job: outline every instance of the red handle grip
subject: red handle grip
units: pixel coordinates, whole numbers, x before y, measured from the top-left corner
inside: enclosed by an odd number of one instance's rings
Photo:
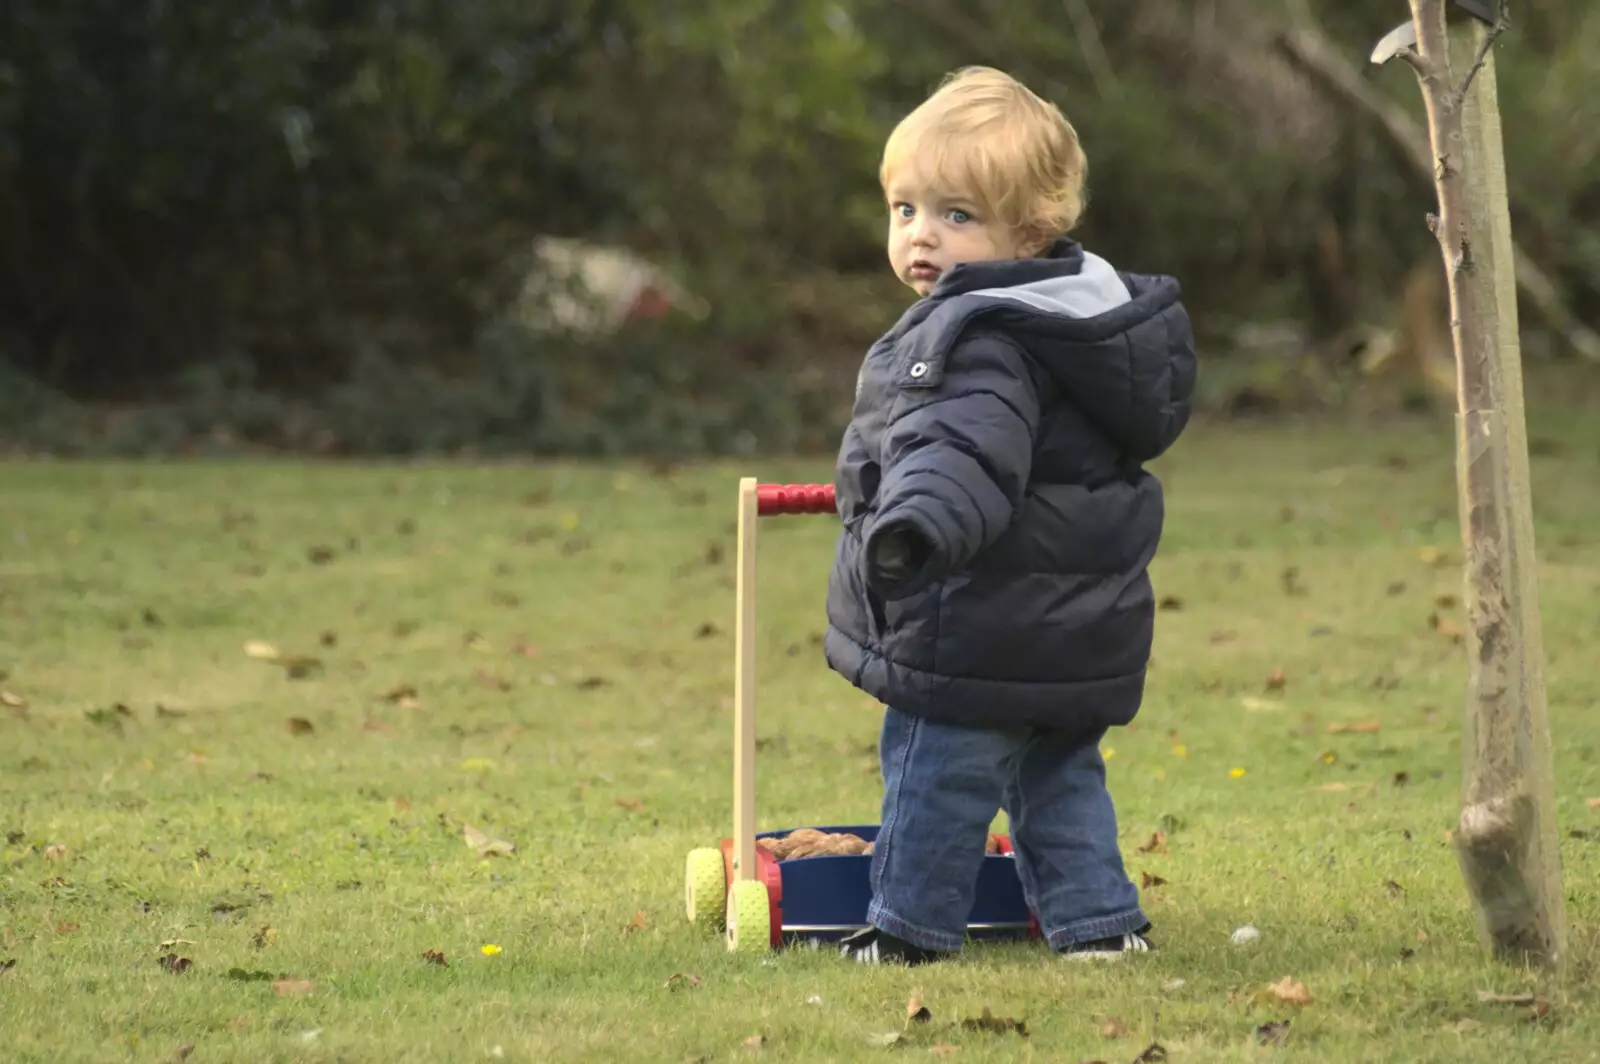
[[[835,513],[837,508],[834,484],[757,484],[757,512],[761,516]]]

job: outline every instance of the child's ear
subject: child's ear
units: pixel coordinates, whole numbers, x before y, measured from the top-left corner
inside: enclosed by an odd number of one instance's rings
[[[1025,235],[1020,250],[1022,257],[1032,258],[1037,257],[1052,245],[1053,239],[1049,234],[1034,230],[1029,230]]]

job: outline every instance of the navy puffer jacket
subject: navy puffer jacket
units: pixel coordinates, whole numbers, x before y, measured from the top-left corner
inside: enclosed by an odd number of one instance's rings
[[[825,653],[830,666],[871,696],[908,714],[985,727],[1032,726],[1089,730],[1127,724],[1139,710],[1152,643],[1155,603],[1147,571],[1164,527],[1161,483],[1142,466],[1171,447],[1189,420],[1196,372],[1193,333],[1175,279],[1121,272],[1064,238],[1043,258],[957,265],[869,351],[858,377],[856,403],[838,458],[836,491],[843,527],[828,590]],[[895,584],[875,577],[867,559],[881,530],[908,523],[933,550],[921,568]]]

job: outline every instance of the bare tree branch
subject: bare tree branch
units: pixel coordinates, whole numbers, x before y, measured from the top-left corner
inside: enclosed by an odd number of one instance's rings
[[[1487,32],[1478,50],[1473,63],[1453,96],[1451,107],[1458,110],[1467,94],[1474,79],[1485,64],[1488,55],[1496,40],[1509,26],[1508,0],[1496,0],[1496,16],[1494,24]]]

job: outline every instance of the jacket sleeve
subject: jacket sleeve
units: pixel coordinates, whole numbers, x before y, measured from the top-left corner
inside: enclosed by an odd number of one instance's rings
[[[984,548],[994,543],[1009,525],[1028,482],[1039,415],[1038,395],[1024,355],[1012,343],[992,335],[966,338],[951,349],[937,369],[936,384],[903,383],[883,438],[881,479],[874,516],[865,531],[862,556],[868,588],[889,601],[913,594],[966,564]],[[923,566],[902,580],[890,583],[874,572],[877,538],[898,528],[915,532],[929,549]]]

